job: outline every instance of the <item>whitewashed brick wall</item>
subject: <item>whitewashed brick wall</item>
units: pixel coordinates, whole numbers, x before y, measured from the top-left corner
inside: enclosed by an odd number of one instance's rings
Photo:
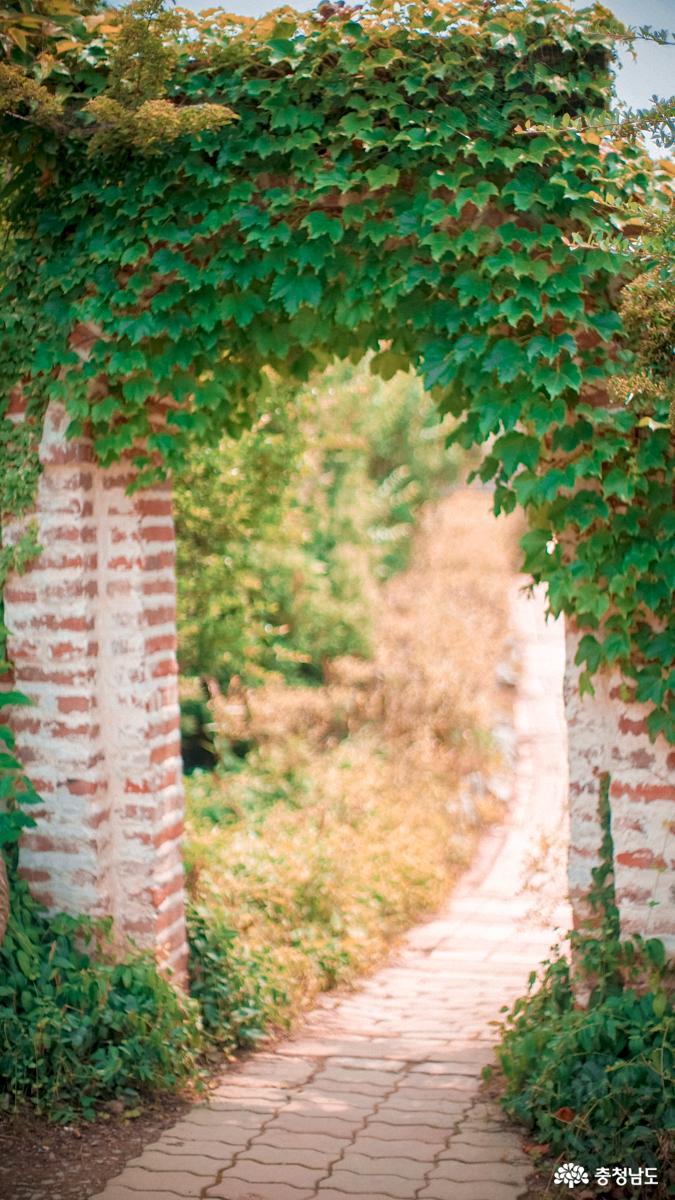
[[[35,707],[14,710],[19,755],[44,801],[36,829],[25,833],[21,853],[22,871],[36,895],[52,909],[113,916],[118,940],[130,935],[140,946],[152,948],[180,979],[185,975],[186,953],[181,845],[183,804],[178,715],[175,615],[175,544],[169,483],[129,496],[125,490],[134,473],[125,465],[104,469],[96,464],[88,440],[67,441],[64,410],[54,405],[48,411],[40,451],[42,465],[35,516],[43,552],[25,574],[10,580],[5,592],[5,615],[16,686],[31,697]],[[20,532],[18,523],[6,531],[9,538]]]
[[[614,882],[623,931],[661,938],[675,953],[675,749],[661,737],[651,743],[647,733],[644,708],[621,699],[621,681],[617,674],[607,673],[594,678],[595,695],[580,697],[577,684],[579,671],[574,662],[580,636],[568,627],[565,702],[568,733],[570,826],[569,881],[572,902],[578,919],[586,914],[583,898],[591,883],[591,869],[597,865],[602,832],[598,816],[599,783],[604,772],[610,775],[611,830],[614,844]]]

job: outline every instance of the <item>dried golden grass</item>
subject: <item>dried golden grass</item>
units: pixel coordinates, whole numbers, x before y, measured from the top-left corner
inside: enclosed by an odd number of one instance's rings
[[[515,568],[516,522],[494,521],[486,492],[462,487],[423,513],[410,568],[379,591],[372,662],[344,659],[330,663],[324,688],[294,688],[272,685],[217,702],[217,717],[230,736],[252,739],[259,746],[239,774],[193,780],[187,859],[193,897],[220,912],[249,947],[269,949],[275,977],[288,992],[290,1009],[311,1000],[318,990],[379,962],[393,937],[440,903],[471,854],[480,825],[499,814],[496,802],[479,789],[468,808],[462,785],[468,776],[485,778],[501,766],[490,731],[509,708],[509,696],[495,678],[508,646],[508,595]],[[219,805],[240,815],[230,826],[212,823]],[[265,810],[266,794],[279,797]]]

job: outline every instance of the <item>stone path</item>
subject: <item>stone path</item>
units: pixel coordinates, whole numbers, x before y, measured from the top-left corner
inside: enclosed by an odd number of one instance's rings
[[[544,622],[542,600],[514,600],[514,621],[523,667],[516,702],[516,785],[509,826],[485,835],[478,856],[443,914],[413,931],[394,960],[352,994],[325,998],[293,1037],[224,1074],[209,1103],[197,1107],[128,1165],[95,1200],[174,1200],[178,1197],[206,1200],[430,1200],[516,1200],[525,1190],[530,1167],[518,1135],[480,1091],[481,1069],[490,1059],[499,1009],[524,991],[528,974],[550,948],[554,923],[567,929],[568,913],[556,901],[564,892],[563,864],[559,853],[538,894],[522,892],[523,881],[537,872],[530,859],[538,844],[560,846],[565,840],[563,805],[565,786],[564,731],[561,699],[562,629]]]

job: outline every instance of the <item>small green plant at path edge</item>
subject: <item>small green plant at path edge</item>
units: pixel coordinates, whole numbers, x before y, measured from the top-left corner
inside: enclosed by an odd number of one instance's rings
[[[601,1166],[656,1166],[660,1183],[649,1195],[670,1196],[675,1138],[675,1010],[672,1003],[673,971],[669,968],[663,943],[657,939],[621,939],[611,877],[612,845],[607,798],[609,779],[604,776],[600,806],[605,828],[601,865],[594,870],[594,883],[589,898],[594,914],[586,927],[569,935],[569,956],[556,952],[545,964],[541,981],[532,973],[528,995],[518,1000],[505,1020],[498,1055],[505,1086],[502,1102],[506,1112],[531,1130],[552,1155],[579,1162],[591,1173]]]
[[[107,948],[108,923],[63,916],[49,918],[31,897],[26,884],[13,879],[11,917],[0,953],[0,1105],[8,1110],[24,1100],[49,1118],[64,1121],[94,1117],[100,1102],[112,1096],[131,1104],[141,1095],[153,1091],[174,1091],[196,1075],[201,1038],[197,1004],[179,993],[160,975],[150,955],[137,954],[117,963]]]

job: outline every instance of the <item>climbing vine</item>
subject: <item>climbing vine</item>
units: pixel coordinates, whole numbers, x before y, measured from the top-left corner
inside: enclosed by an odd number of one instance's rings
[[[524,506],[531,526],[523,541],[526,570],[547,583],[551,609],[571,616],[583,632],[579,650],[582,689],[603,666],[620,668],[628,695],[649,705],[649,732],[675,738],[672,602],[675,535],[672,501],[673,438],[664,379],[630,397],[609,385],[632,370],[630,345],[618,311],[620,287],[645,268],[635,243],[635,207],[660,203],[653,167],[637,145],[603,137],[617,24],[603,8],[575,12],[561,0],[451,0],[444,4],[372,0],[360,8],[300,15],[283,8],[258,22],[224,15],[171,14],[144,0],[129,15],[81,16],[70,46],[16,44],[0,74],[0,150],[10,164],[1,204],[10,229],[0,304],[6,331],[0,351],[0,385],[7,404],[18,379],[30,412],[52,400],[65,404],[74,434],[91,431],[102,463],[132,455],[144,481],[169,468],[179,472],[191,440],[215,441],[245,428],[258,408],[252,398],[277,378],[297,385],[335,356],[356,359],[372,351],[372,369],[386,379],[409,365],[419,372],[442,412],[455,415],[460,445],[488,444],[480,475],[494,483],[496,512]]]

